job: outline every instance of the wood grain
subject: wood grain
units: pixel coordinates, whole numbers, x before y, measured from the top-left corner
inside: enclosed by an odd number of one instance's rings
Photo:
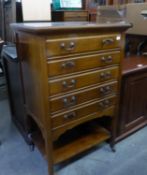
[[[111,146],[114,147],[115,131],[116,126],[115,124],[118,100],[120,78],[120,70],[121,58],[123,57],[124,41],[124,31],[132,25],[128,23],[102,24],[87,23],[83,22],[71,23],[40,23],[18,24],[12,24],[13,29],[15,30],[17,47],[24,90],[24,101],[25,111],[29,118],[33,119],[37,126],[34,130],[35,133],[41,133],[36,135],[34,143],[38,146],[46,156],[48,164],[48,170],[50,175],[54,175],[53,166],[54,164],[65,160],[79,153],[84,151],[101,142],[107,140],[111,136]],[[90,124],[94,119],[98,119],[104,116],[108,116],[112,122],[109,123],[110,135],[102,129],[89,132],[85,135],[72,141],[69,145],[66,141],[64,145],[60,144],[55,146],[55,141],[58,142],[63,135],[68,135],[68,130],[76,130],[75,127],[83,127],[87,121],[89,126],[92,130],[93,126]],[[68,107],[64,110],[60,110],[63,106],[58,102],[52,103],[53,101],[68,97],[68,101],[73,95],[77,94],[78,101],[77,106],[73,106],[73,108]],[[66,60],[70,61],[77,60],[76,64],[76,69],[68,72],[59,70],[57,67]],[[108,84],[112,86],[112,92],[108,95],[100,95],[99,90],[96,94],[96,89],[104,86]],[[111,64],[102,64],[99,62],[99,58],[103,55],[107,57],[111,52],[113,59]],[[96,63],[97,56],[98,56],[98,62]],[[101,124],[98,122],[97,127]],[[85,58],[86,62],[82,62]],[[80,144],[84,142],[84,146]],[[75,116],[78,118],[71,118]],[[51,65],[53,62],[53,68]]]
[[[74,107],[80,105],[84,104],[85,103],[90,103],[92,101],[97,100],[101,98],[103,98],[109,95],[117,94],[117,82],[115,81],[112,82],[103,84],[99,86],[97,86],[80,91],[76,92],[61,96],[56,97],[49,100],[51,113],[58,113]]]
[[[118,51],[114,51],[112,52],[97,54],[89,55],[76,57],[64,59],[60,59],[51,61],[48,61],[48,74],[50,77],[55,76],[61,75],[68,74],[76,72],[78,72],[95,68],[100,68],[106,66],[113,65],[117,64],[116,65],[120,63],[120,52]]]

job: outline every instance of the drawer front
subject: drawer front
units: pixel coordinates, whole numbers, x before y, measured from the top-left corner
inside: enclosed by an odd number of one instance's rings
[[[84,16],[77,17],[75,16],[73,17],[66,17],[65,16],[64,21],[88,21],[88,17]]]
[[[70,91],[78,89],[84,87],[94,85],[99,83],[108,81],[112,80],[116,80],[118,77],[119,72],[119,68],[117,67],[113,67],[111,68],[103,69],[96,71],[85,73],[79,75],[71,76],[67,78],[59,79],[49,80],[49,87],[50,95],[54,95],[56,94],[70,92]]]
[[[47,55],[49,58],[53,56],[59,56],[71,54],[75,53],[79,53],[91,51],[96,51],[108,49],[112,49],[120,47],[121,41],[121,35],[117,34],[112,34],[114,35],[100,35],[85,37],[76,37],[64,39],[50,39],[46,40],[46,47]]]
[[[58,114],[58,117],[57,115],[52,117],[52,128],[54,128],[64,125],[68,124],[73,121],[74,121],[91,114],[94,113],[98,113],[99,111],[103,111],[109,108],[114,105],[115,105],[116,101],[116,97],[114,96],[115,97],[110,97],[103,100],[92,103],[84,107],[82,107],[79,109],[74,110],[63,114],[61,115]]]
[[[65,74],[72,73],[80,71],[84,71],[85,70],[99,67],[104,66],[115,64],[119,64],[120,62],[120,52],[110,52],[106,54],[97,54],[86,56],[82,56],[74,58],[61,60],[55,61],[57,60],[49,61],[48,64],[48,75],[51,76],[61,75]]]
[[[50,107],[51,113],[56,112],[58,112],[60,110],[67,110],[78,105],[90,101],[98,100],[99,98],[103,98],[109,95],[113,94],[117,94],[117,89],[118,83],[116,82],[112,82],[114,83],[108,83],[104,85],[96,87],[95,87],[88,89],[79,92],[64,96],[55,98],[52,98],[50,101]]]
[[[88,16],[88,12],[86,11],[75,11],[77,12],[71,11],[68,11],[64,12],[64,17],[79,17]]]

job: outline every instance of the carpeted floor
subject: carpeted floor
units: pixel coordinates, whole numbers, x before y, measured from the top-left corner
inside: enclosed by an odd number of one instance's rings
[[[56,166],[55,168],[58,175],[147,175],[147,126],[131,136],[124,140],[120,142],[116,145],[117,152],[115,153],[111,152],[109,145],[105,144],[102,145],[89,151],[85,154],[70,163],[63,166]],[[19,133],[10,120],[10,116],[8,104],[7,100],[3,100],[5,101],[0,101],[0,140],[4,141],[0,147],[0,175],[47,175],[47,165],[45,161],[37,149],[36,148],[34,152],[30,152],[29,147],[25,143],[23,139]]]

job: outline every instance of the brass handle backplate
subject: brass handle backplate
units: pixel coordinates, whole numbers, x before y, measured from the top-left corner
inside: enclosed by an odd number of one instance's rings
[[[109,86],[102,87],[98,90],[100,90],[100,94],[101,93],[104,95],[108,94],[112,92],[112,90],[111,86],[107,85]]]
[[[76,104],[76,97],[74,96],[73,95],[70,99],[66,98],[63,99],[64,107],[68,107],[72,106]]]
[[[110,79],[112,75],[110,71],[106,71],[108,72],[101,72],[100,74],[100,78],[104,80],[106,79]]]
[[[107,108],[111,105],[111,101],[109,100],[105,100],[101,102],[100,101],[99,106],[102,108]]]
[[[75,48],[75,42],[72,41],[68,44],[67,44],[63,42],[60,44],[60,48],[65,50],[66,51],[73,51]]]
[[[74,119],[76,117],[76,113],[74,112],[72,112],[64,115],[64,119]]]
[[[102,58],[101,56],[101,61],[104,63],[111,63],[113,60],[112,56],[103,56]]]
[[[62,63],[61,67],[64,68],[69,68],[69,69],[74,67],[75,66],[75,62],[73,61],[69,61]]]
[[[113,38],[109,38],[107,39],[103,39],[102,42],[103,45],[110,45],[114,43],[114,39]]]
[[[76,80],[74,79],[67,81],[63,81],[62,84],[63,88],[67,89],[70,88],[74,88],[76,84]]]

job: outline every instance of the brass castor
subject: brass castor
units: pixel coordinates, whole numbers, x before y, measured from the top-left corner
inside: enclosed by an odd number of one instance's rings
[[[35,148],[35,146],[32,139],[32,134],[30,132],[28,135],[29,145],[30,151],[32,151],[33,152]]]

